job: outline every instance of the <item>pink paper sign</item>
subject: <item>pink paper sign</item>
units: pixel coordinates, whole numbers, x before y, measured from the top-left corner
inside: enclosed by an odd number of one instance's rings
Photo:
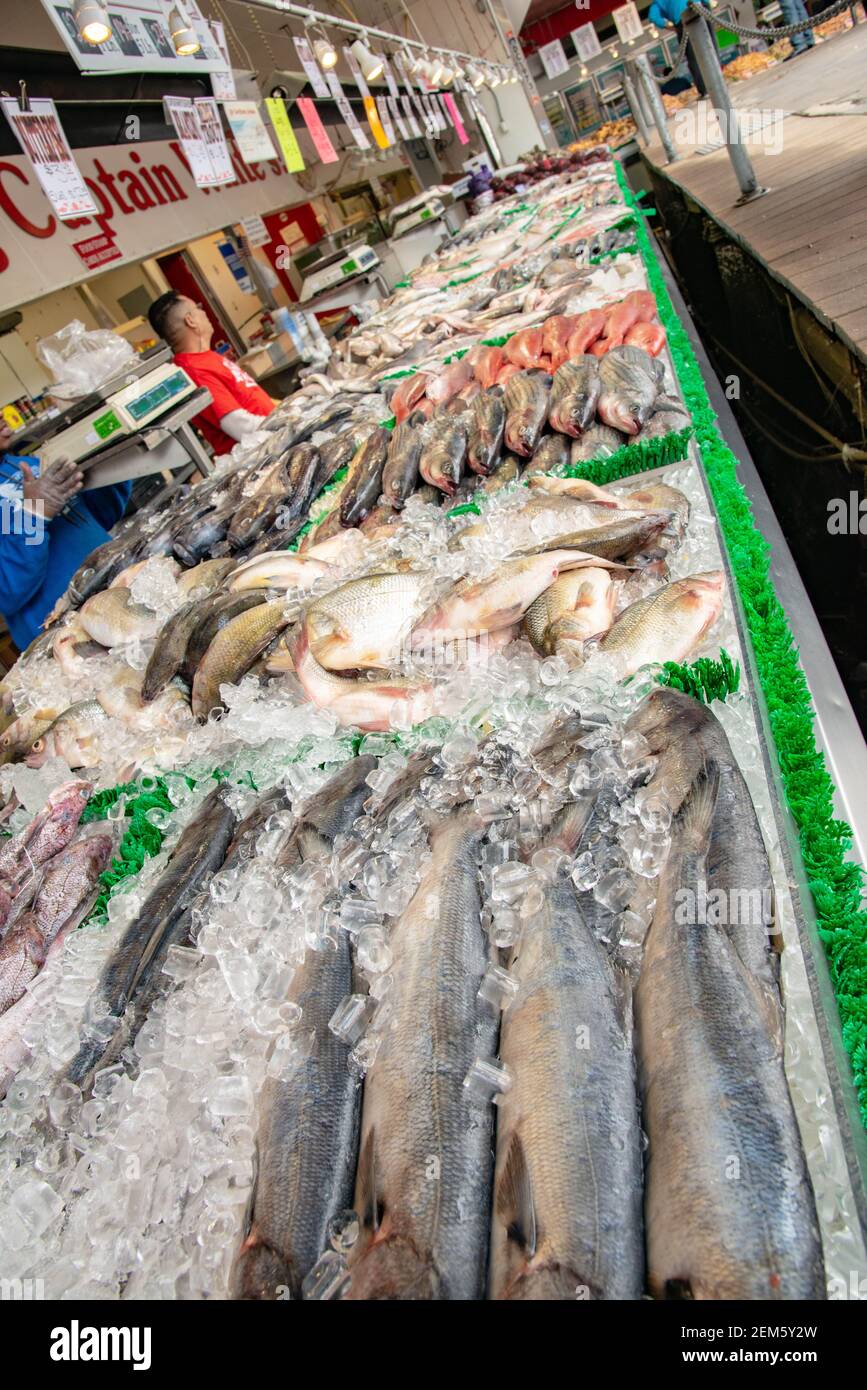
[[[469,138],[463,124],[456,104],[453,96],[449,93],[443,93],[442,98],[443,102],[446,107],[461,144],[467,144]]]
[[[338,156],[317,112],[315,104],[311,98],[298,98],[296,103],[312,139],[316,152],[322,161],[326,163],[337,162]]]

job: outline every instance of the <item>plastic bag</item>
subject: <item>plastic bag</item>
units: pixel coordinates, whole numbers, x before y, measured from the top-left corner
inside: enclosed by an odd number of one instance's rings
[[[80,320],[74,320],[56,333],[41,340],[36,349],[39,359],[52,375],[57,383],[51,394],[70,401],[85,396],[105,382],[129,369],[138,358],[131,345],[118,334],[110,330],[88,330]]]

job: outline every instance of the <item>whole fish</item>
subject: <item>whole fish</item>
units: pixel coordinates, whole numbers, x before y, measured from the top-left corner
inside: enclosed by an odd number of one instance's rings
[[[473,374],[472,364],[465,357],[446,366],[435,376],[428,380],[425,392],[427,398],[437,406],[445,405],[468,384]]]
[[[429,379],[427,374],[420,372],[402,379],[396,389],[390,403],[397,424],[401,423],[412,411],[417,402],[424,396]]]
[[[201,562],[179,575],[176,582],[179,594],[186,598],[203,598],[218,588],[235,567],[236,561],[232,558],[220,558]]]
[[[606,317],[605,311],[598,309],[591,309],[579,315],[567,342],[567,352],[568,358],[578,357],[587,353],[592,344],[599,339],[604,329]]]
[[[319,446],[320,461],[311,495],[317,495],[321,490],[341,468],[348,466],[356,450],[366,436],[368,430],[361,428],[357,429],[350,427]]]
[[[424,427],[423,441],[419,461],[419,470],[422,477],[429,483],[449,495],[454,495],[461,478],[467,453],[467,417],[463,414],[431,419]]]
[[[96,697],[74,703],[62,712],[44,732],[35,740],[25,759],[28,766],[35,768],[41,767],[48,758],[61,756],[71,768],[82,768],[94,764],[95,758],[92,747],[93,736],[100,726],[106,723],[109,716]]]
[[[578,478],[552,476],[546,472],[535,473],[528,477],[529,487],[535,491],[543,492],[553,495],[569,496],[577,500],[589,502],[605,507],[611,511],[620,509],[624,504],[612,493],[584,479]],[[568,441],[563,440],[568,452],[569,446]],[[562,436],[547,436],[553,440]]]
[[[409,640],[412,650],[464,639],[511,626],[522,618],[529,607],[556,579],[561,570],[601,565],[599,559],[578,550],[556,549],[546,553],[535,554],[505,561],[493,577],[479,581],[464,580],[452,587],[444,597],[434,604],[413,628]]]
[[[79,839],[50,860],[34,897],[30,910],[17,919],[0,944],[0,1015],[17,1003],[42,967],[53,942],[81,923],[90,910],[99,887],[99,876],[108,866],[112,849],[112,838],[106,834]]]
[[[569,440],[559,433],[553,433],[542,437],[533,453],[532,458],[525,471],[526,481],[532,486],[537,475],[542,475],[569,465],[570,449]]]
[[[44,806],[23,829],[4,841],[0,847],[0,880],[7,887],[18,888],[42,864],[66,847],[73,835],[93,789],[91,783],[77,778],[54,789],[49,795]]]
[[[570,531],[559,530],[550,540],[538,540],[532,548],[536,553],[573,547],[582,552],[590,553],[608,561],[625,560],[645,549],[663,531],[670,521],[670,514],[666,512],[640,512],[614,514],[611,520],[606,519],[589,527]],[[612,515],[606,508],[600,508],[601,517],[606,518]],[[593,504],[584,504],[587,508]]]
[[[235,816],[226,802],[226,789],[219,786],[207,796],[185,828],[165,868],[134,920],[128,925],[102,971],[92,999],[97,1010],[98,1021],[84,1033],[78,1050],[65,1071],[65,1077],[86,1091],[106,1055],[116,1056],[124,1033],[124,1014],[136,991],[147,986],[162,941],[207,878],[221,865],[235,826]]]
[[[301,1008],[301,1025],[313,1043],[298,1066],[290,1066],[285,1076],[267,1075],[258,1097],[257,1170],[243,1241],[235,1259],[230,1282],[236,1299],[300,1298],[303,1280],[328,1245],[328,1223],[351,1203],[358,1148],[360,1086],[348,1067],[349,1046],[330,1031],[329,1022],[342,999],[352,991],[352,962],[348,933],[340,932],[336,951],[309,949],[293,977],[286,1001]],[[292,839],[300,845],[302,863],[307,853],[330,852],[332,841],[358,818],[369,789],[365,780],[376,765],[371,757],[356,758],[327,782],[292,830]]]
[[[172,678],[182,669],[188,642],[202,617],[201,600],[191,600],[186,603],[166,621],[158,634],[155,647],[148,661],[141,687],[141,699],[146,702],[154,701]]]
[[[283,550],[262,553],[238,566],[229,580],[228,588],[230,592],[239,592],[251,589],[267,588],[308,590],[319,580],[332,571],[332,566],[307,554],[303,555]]]
[[[637,346],[654,356],[660,353],[666,341],[666,332],[661,323],[640,322],[633,325],[626,333],[623,340],[625,344]]]
[[[493,472],[500,457],[506,421],[506,412],[502,389],[494,386],[480,394],[473,403],[467,434],[467,462],[474,473],[487,477]]]
[[[544,905],[511,953],[507,969],[518,990],[501,1019],[500,1057],[512,1076],[512,1085],[499,1101],[491,1246],[491,1297],[510,1300],[639,1299],[643,1294],[642,1147],[632,1049],[632,1008],[629,986],[614,967],[581,911],[569,878],[563,872],[544,888]],[[573,849],[575,836],[563,827],[580,818],[570,807],[559,828],[557,847]]]
[[[632,674],[642,666],[669,661],[682,662],[699,644],[721,614],[724,591],[723,571],[709,571],[671,583],[661,590],[632,604],[620,614],[600,644],[600,650],[614,656],[620,678]]]
[[[483,390],[493,385],[504,362],[503,350],[498,346],[481,346],[472,350],[468,357],[472,357],[472,364],[474,373]]]
[[[28,711],[10,722],[0,737],[0,762],[15,761],[26,754],[36,739],[42,735],[63,711],[54,705],[46,705]]]
[[[579,462],[608,457],[613,454],[627,442],[627,435],[607,425],[597,423],[591,425],[581,437],[574,440],[571,446],[570,463],[574,465]]]
[[[825,1296],[823,1260],[811,1186],[783,1067],[783,1020],[778,992],[750,974],[726,929],[704,907],[685,914],[682,903],[700,903],[715,839],[720,776],[713,762],[700,770],[673,823],[671,852],[661,876],[636,996],[639,1059],[648,1145],[646,1219],[649,1291],[659,1299],[818,1300]],[[766,879],[767,865],[753,864],[755,883]]]
[[[433,712],[433,687],[429,681],[414,681],[404,678],[378,677],[374,680],[342,677],[321,666],[310,651],[303,625],[291,652],[295,673],[308,698],[317,707],[330,709],[341,724],[371,731],[387,731],[395,724],[401,727],[422,722]]]
[[[381,427],[376,427],[355,454],[349,466],[349,472],[341,499],[339,516],[340,524],[346,527],[355,526],[362,522],[376,504],[381,492],[381,484],[391,432]]]
[[[661,379],[662,365],[639,347],[618,346],[612,348],[600,362],[599,373],[601,388],[597,406],[599,417],[604,423],[629,435],[635,435],[650,417]]]
[[[504,437],[506,448],[526,458],[532,454],[537,444],[547,416],[551,378],[544,373],[519,371],[507,381],[504,393],[506,420]]]
[[[216,594],[198,604],[199,616],[188,638],[183,661],[182,673],[187,683],[191,684],[200,663],[215,637],[224,626],[240,614],[265,602],[265,596],[260,590]]]
[[[421,573],[376,573],[348,581],[317,599],[307,609],[304,625],[311,653],[320,665],[335,671],[389,666],[399,653],[400,646],[421,611],[427,580]]]
[[[642,440],[657,437],[663,437],[667,434],[680,431],[689,427],[691,423],[689,415],[680,409],[669,408],[665,407],[661,408],[656,402],[653,413],[639,432],[639,436]]]
[[[381,484],[383,497],[397,510],[402,509],[407,499],[415,489],[419,472],[419,461],[424,439],[419,419],[412,415],[394,428],[390,438]]]
[[[503,453],[499,457],[491,474],[479,484],[477,490],[487,496],[493,495],[503,488],[517,481],[521,472],[521,460],[511,453]]]
[[[362,1229],[350,1256],[349,1300],[377,1299],[422,1300],[479,1299],[484,1292],[491,1181],[492,1107],[475,1108],[463,1083],[476,1057],[489,1058],[496,1044],[496,1019],[477,997],[486,962],[486,946],[480,923],[477,854],[483,826],[473,812],[460,811],[439,824],[431,833],[432,863],[390,936],[394,957],[389,998],[393,1013],[364,1085],[361,1146],[354,1204]]]
[[[619,500],[620,507],[632,509],[638,508],[654,511],[668,511],[672,513],[674,530],[677,536],[681,537],[685,534],[690,514],[690,503],[681,491],[664,484],[650,484],[645,487],[632,490]]]
[[[559,577],[529,608],[524,619],[524,628],[534,647],[543,654],[549,655],[559,651],[562,644],[580,657],[584,642],[607,632],[613,622],[616,591],[609,570],[593,567],[569,572]]]
[[[504,354],[507,360],[523,370],[531,369],[539,365],[539,360],[543,355],[542,327],[535,327],[521,330],[511,336],[504,346]]]
[[[133,602],[129,590],[125,588],[115,588],[96,593],[84,603],[78,612],[78,619],[88,636],[106,648],[131,640],[145,640],[154,635],[159,626],[159,620],[153,611],[143,605]]]
[[[291,539],[302,523],[320,464],[319,450],[309,443],[295,445],[290,453],[269,471],[262,483],[253,495],[235,509],[227,534],[229,545],[234,549],[244,549],[257,539],[264,531],[278,520],[287,541]]]
[[[225,624],[211,642],[194,676],[191,695],[191,706],[194,716],[204,722],[212,711],[222,707],[220,689],[223,684],[237,684],[269,644],[288,624],[285,598],[277,601],[264,603],[239,614]]]
[[[585,355],[567,360],[558,368],[553,377],[548,417],[549,422],[554,429],[574,437],[580,436],[594,420],[597,403],[600,395],[601,385],[597,359],[591,356]]]
[[[193,520],[180,523],[172,535],[172,552],[186,566],[195,566],[219,544],[224,541],[236,514],[237,508],[235,501],[226,500],[221,506],[208,508]]]

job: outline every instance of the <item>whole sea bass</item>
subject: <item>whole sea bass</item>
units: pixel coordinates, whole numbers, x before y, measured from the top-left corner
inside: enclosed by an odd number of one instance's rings
[[[432,863],[393,932],[393,1019],[365,1081],[360,1156],[354,1204],[363,1228],[350,1257],[349,1299],[445,1300],[481,1298],[484,1291],[490,1202],[492,1107],[475,1108],[463,1083],[475,1057],[490,1057],[495,1044],[497,1022],[477,997],[486,962],[477,877],[477,849],[484,827],[470,811],[455,812],[432,832]]]
[[[825,1296],[822,1252],[809,1176],[783,1067],[783,1020],[778,990],[753,974],[724,922],[718,924],[706,908],[683,909],[706,901],[718,835],[734,833],[717,821],[721,771],[711,761],[697,774],[674,822],[670,856],[662,874],[636,995],[639,1051],[648,1147],[646,1224],[650,1292],[659,1299],[819,1300]],[[767,863],[757,858],[740,890],[759,888],[767,879]]]
[[[260,1092],[258,1106],[257,1173],[243,1242],[236,1256],[230,1280],[233,1297],[247,1299],[300,1298],[303,1279],[327,1247],[329,1221],[350,1205],[358,1146],[360,1086],[348,1067],[349,1046],[328,1029],[329,1021],[341,1000],[352,991],[352,964],[348,933],[340,932],[337,950],[309,950],[294,976],[286,1000],[302,1008],[301,1028],[313,1035],[313,1045],[301,1064],[283,1076],[269,1074]],[[331,778],[301,814],[289,838],[300,857],[329,848],[336,835],[348,830],[370,792],[365,780],[376,765],[372,756],[355,758]],[[281,860],[291,858],[289,845],[281,853]]]
[[[502,1019],[500,1054],[514,1081],[499,1101],[491,1247],[491,1297],[516,1300],[639,1299],[643,1291],[642,1152],[632,1045],[631,992],[581,912],[570,880],[563,872],[545,888],[545,904],[510,955],[509,972],[519,988]],[[555,844],[572,850],[588,816],[579,803],[562,818]]]

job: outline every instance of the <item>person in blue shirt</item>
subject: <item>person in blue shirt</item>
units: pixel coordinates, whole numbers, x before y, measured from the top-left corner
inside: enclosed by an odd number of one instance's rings
[[[690,0],[654,0],[648,12],[649,22],[662,30],[668,23],[676,28],[679,43],[683,36],[683,27],[682,16]],[[692,80],[700,97],[707,97],[707,90],[691,43],[687,43],[686,58]]]
[[[783,20],[786,26],[807,20],[809,16],[803,0],[780,0]],[[815,39],[812,27],[792,35],[790,39],[791,50],[782,61],[787,61],[811,49],[815,43]]]
[[[84,474],[74,462],[59,458],[41,468],[39,458],[6,452],[13,433],[0,415],[0,609],[16,647],[22,652],[39,633],[42,623],[87,555],[110,538],[108,530],[122,518],[129,499],[132,482],[83,491]]]

